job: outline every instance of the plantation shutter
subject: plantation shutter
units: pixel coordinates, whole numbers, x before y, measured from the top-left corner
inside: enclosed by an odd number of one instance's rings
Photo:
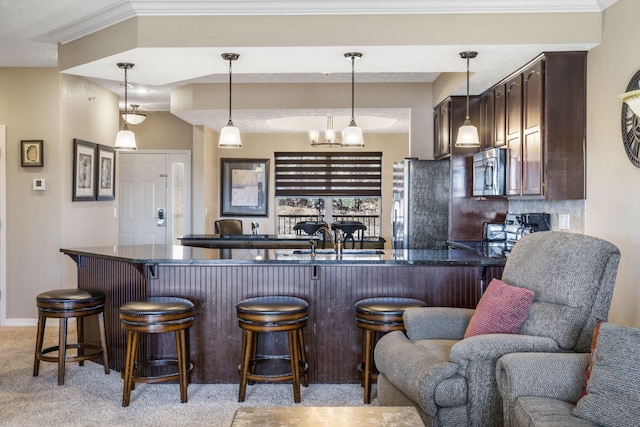
[[[358,197],[381,197],[382,152],[347,152],[343,153],[329,152],[275,152],[275,196],[306,197],[321,196]]]

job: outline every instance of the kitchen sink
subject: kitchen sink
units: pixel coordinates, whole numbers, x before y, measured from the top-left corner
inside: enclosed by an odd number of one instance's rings
[[[374,249],[343,249],[343,255],[383,255],[386,253],[382,250]],[[316,249],[316,255],[335,255],[336,251],[333,249]],[[311,253],[310,249],[298,249],[291,252],[295,255],[310,255]]]

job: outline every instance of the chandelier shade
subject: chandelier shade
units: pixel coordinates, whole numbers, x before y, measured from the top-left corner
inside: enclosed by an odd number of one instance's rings
[[[333,127],[333,116],[327,116],[327,124],[325,130],[322,132],[318,130],[311,130],[308,132],[310,141],[312,146],[328,146],[341,145],[337,135]]]

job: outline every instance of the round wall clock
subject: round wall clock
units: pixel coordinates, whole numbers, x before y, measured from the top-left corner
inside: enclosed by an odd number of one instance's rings
[[[640,167],[640,118],[632,110],[626,102],[622,102],[621,122],[622,140],[625,151],[629,159],[636,167]],[[640,77],[640,70],[634,74],[628,85],[626,92],[634,91],[639,89]]]

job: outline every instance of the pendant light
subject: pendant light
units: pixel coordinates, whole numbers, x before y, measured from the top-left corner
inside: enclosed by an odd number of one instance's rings
[[[240,148],[242,147],[240,135],[238,128],[234,126],[231,115],[232,109],[232,61],[239,59],[239,54],[233,53],[223,53],[222,58],[229,61],[229,116],[227,125],[221,129],[218,148]]]
[[[361,128],[357,126],[354,116],[354,104],[355,106],[354,97],[354,86],[355,81],[354,76],[355,60],[362,58],[362,53],[356,52],[349,52],[344,54],[344,57],[351,60],[352,64],[352,84],[351,93],[352,97],[351,120],[349,125],[342,131],[342,147],[363,147],[364,145],[362,130]]]
[[[463,126],[459,128],[455,146],[458,147],[479,147],[480,145],[477,127],[472,125],[469,114],[469,60],[477,56],[477,52],[473,51],[466,51],[459,53],[462,58],[467,60],[467,80],[466,109],[466,117]]]
[[[141,113],[138,111],[139,105],[137,104],[129,104],[132,108],[132,112],[127,114],[126,111],[122,116],[127,123],[135,126],[140,124],[146,119],[146,115]]]
[[[124,120],[122,129],[117,134],[114,148],[120,150],[135,150],[137,147],[134,133],[128,129],[128,125],[126,120]],[[128,76],[127,71],[135,66],[133,63],[118,63],[117,65],[120,69],[124,69],[125,106],[125,118],[127,114],[128,97],[127,99],[128,85]]]

